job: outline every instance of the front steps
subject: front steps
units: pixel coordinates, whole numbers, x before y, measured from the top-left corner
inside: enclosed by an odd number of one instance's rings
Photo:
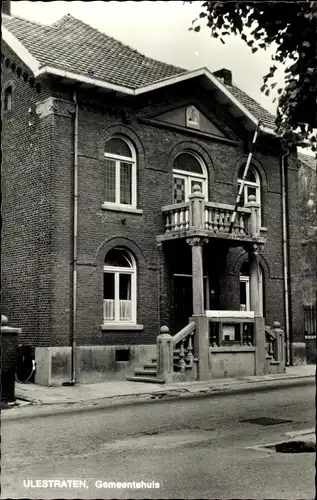
[[[164,384],[165,382],[164,380],[157,377],[157,359],[153,358],[150,362],[143,365],[143,369],[136,369],[133,376],[125,378],[129,381],[142,382]],[[179,358],[180,349],[174,349],[173,354],[174,374],[173,379],[178,382],[186,381],[186,377],[184,373],[180,373]],[[186,365],[185,371],[192,367]]]
[[[156,359],[152,359],[152,363],[148,363],[143,366],[143,369],[139,369],[135,370],[135,375],[130,377],[127,377],[126,380],[130,381],[151,383],[164,384],[166,380],[157,378],[157,366]]]

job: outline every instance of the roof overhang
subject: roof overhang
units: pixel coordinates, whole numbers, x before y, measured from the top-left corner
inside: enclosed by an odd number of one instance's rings
[[[258,120],[229,90],[219,79],[215,77],[211,71],[206,67],[191,71],[187,71],[142,87],[132,88],[113,84],[109,82],[92,77],[64,70],[50,66],[43,66],[5,26],[2,26],[2,38],[12,49],[17,55],[30,69],[35,77],[46,76],[50,75],[62,78],[66,82],[73,83],[77,82],[87,87],[94,87],[106,92],[112,91],[122,95],[131,96],[137,96],[196,78],[206,91],[212,92],[218,101],[222,104],[228,106],[230,112],[234,117],[243,121],[246,128],[251,131],[255,129],[258,124]],[[276,135],[273,129],[260,125],[260,131],[265,134]]]

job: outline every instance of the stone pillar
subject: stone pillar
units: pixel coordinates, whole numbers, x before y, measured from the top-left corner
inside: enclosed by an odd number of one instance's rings
[[[193,186],[193,192],[189,196],[189,229],[205,229],[204,220],[204,195],[201,191],[201,187],[197,184]]]
[[[265,373],[266,354],[265,347],[265,323],[264,318],[255,315],[254,322],[254,344],[256,348],[255,356],[255,375],[264,375]]]
[[[273,325],[272,330],[275,335],[276,340],[275,345],[275,350],[276,358],[280,363],[280,369],[281,369],[280,373],[283,373],[285,370],[285,339],[284,332],[281,328],[281,324],[277,321],[273,323]]]
[[[249,253],[249,262],[250,284],[250,309],[255,312],[255,316],[261,316],[260,294],[259,285],[259,246],[256,244],[252,244],[252,249]]]
[[[186,242],[191,246],[192,250],[192,279],[193,301],[193,315],[199,315],[204,314],[204,294],[203,271],[203,255],[202,248],[204,243],[208,242],[208,239],[200,237],[187,238]]]
[[[159,379],[163,379],[167,383],[173,382],[173,337],[169,333],[169,328],[166,326],[162,326],[160,329],[160,333],[157,338],[157,375]]]
[[[196,330],[194,336],[194,356],[197,360],[197,380],[200,381],[210,380],[211,378],[210,348],[209,341],[209,325],[208,318],[204,315],[193,316],[190,320],[196,322]]]
[[[260,206],[258,202],[257,203],[256,198],[253,194],[248,197],[248,201],[245,206],[245,207],[250,209],[251,211],[249,222],[249,234],[253,237],[259,236],[260,234]]]

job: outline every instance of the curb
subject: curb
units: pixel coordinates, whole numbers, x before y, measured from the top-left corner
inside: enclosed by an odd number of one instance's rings
[[[213,397],[266,391],[285,388],[290,386],[294,387],[309,385],[315,385],[315,376],[290,377],[281,379],[275,379],[260,381],[250,381],[233,386],[219,387],[202,386],[194,391],[187,388],[171,389],[162,390],[155,392],[150,392],[98,398],[87,400],[62,401],[49,403],[44,403],[38,400],[33,399],[29,408],[15,408],[2,413],[2,420],[15,420],[23,418],[29,418],[49,416],[66,413],[98,410],[105,409],[116,409],[137,404],[159,404],[168,401],[178,401],[182,399],[200,399]]]

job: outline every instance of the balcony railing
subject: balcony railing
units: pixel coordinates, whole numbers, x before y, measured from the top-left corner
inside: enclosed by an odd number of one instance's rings
[[[260,227],[260,210],[254,196],[250,196],[246,207],[239,207],[237,211],[232,229],[230,232],[230,224],[234,209],[234,205],[216,203],[205,201],[204,196],[201,192],[199,186],[194,186],[194,191],[189,197],[189,201],[162,207],[162,212],[164,220],[164,234],[160,239],[168,239],[183,234],[193,231],[201,231],[208,236],[213,236],[236,239],[264,238],[266,229]]]
[[[214,233],[220,232],[225,233],[229,233],[230,222],[234,207],[230,205],[208,202],[204,202],[204,222],[201,228]],[[167,206],[162,208],[165,224],[165,233],[171,232],[184,231],[191,229],[190,218],[190,202]],[[249,233],[249,221],[251,210],[247,208],[239,208],[236,217],[232,232],[233,234],[248,235]]]

